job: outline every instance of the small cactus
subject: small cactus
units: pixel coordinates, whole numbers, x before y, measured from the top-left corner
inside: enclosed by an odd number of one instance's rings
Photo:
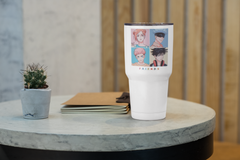
[[[35,64],[33,63],[32,65],[28,65],[26,69],[27,70],[22,70],[21,73],[23,75],[24,79],[24,87],[28,89],[41,89],[48,88],[48,86],[45,81],[47,77],[46,72],[46,67],[44,68],[39,64]]]

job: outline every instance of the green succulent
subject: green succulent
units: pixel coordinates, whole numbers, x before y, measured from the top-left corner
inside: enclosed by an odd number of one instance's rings
[[[34,64],[34,63],[32,64],[27,66],[26,70],[22,70],[21,72],[24,78],[24,84],[25,88],[30,89],[35,89],[48,88],[48,86],[46,82],[47,75],[46,72],[46,66],[45,68],[39,64]]]

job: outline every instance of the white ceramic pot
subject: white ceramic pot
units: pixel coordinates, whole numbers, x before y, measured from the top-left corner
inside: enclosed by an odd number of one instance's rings
[[[24,118],[29,119],[41,119],[48,118],[49,113],[49,109],[51,96],[51,89],[22,89],[20,92],[21,99],[22,105],[22,109]]]

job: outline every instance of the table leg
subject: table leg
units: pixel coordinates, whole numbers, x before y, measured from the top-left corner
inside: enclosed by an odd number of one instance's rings
[[[1,146],[0,144],[0,160],[8,160],[8,159],[6,155]]]

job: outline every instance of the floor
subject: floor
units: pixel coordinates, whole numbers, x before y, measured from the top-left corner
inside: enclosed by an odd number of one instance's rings
[[[215,140],[214,145],[214,151],[213,155],[207,160],[240,160],[240,145],[232,143],[224,142],[216,142]]]

